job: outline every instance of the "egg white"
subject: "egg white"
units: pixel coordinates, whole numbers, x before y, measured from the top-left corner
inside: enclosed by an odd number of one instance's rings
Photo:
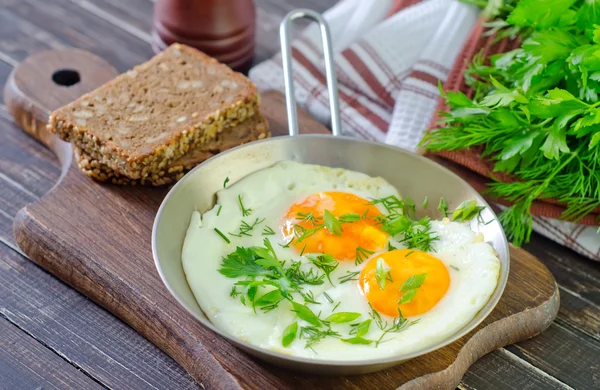
[[[197,211],[193,213],[182,250],[182,263],[189,284],[198,303],[213,324],[228,333],[257,346],[291,355],[341,361],[379,358],[413,352],[434,345],[455,333],[467,324],[485,304],[495,289],[498,280],[500,264],[492,247],[466,225],[447,221],[432,221],[432,229],[439,237],[432,253],[447,266],[451,279],[448,291],[435,307],[423,315],[409,318],[418,322],[399,333],[389,333],[379,346],[348,344],[334,338],[325,338],[311,348],[305,348],[305,340],[297,339],[287,348],[281,345],[283,330],[297,319],[300,326],[307,325],[292,312],[290,303],[283,300],[276,309],[266,313],[241,304],[239,298],[230,297],[231,288],[237,280],[225,277],[218,272],[222,257],[234,251],[237,246],[262,246],[264,237],[270,238],[279,258],[300,261],[308,268],[310,263],[306,256],[301,257],[291,248],[284,248],[277,244],[284,244],[279,224],[282,217],[294,202],[316,192],[329,191],[345,191],[367,199],[394,195],[399,197],[397,190],[382,178],[373,178],[357,172],[285,161],[250,175],[218,193],[216,206],[202,215]],[[356,281],[340,284],[337,280],[349,271],[360,271],[366,262],[357,267],[352,261],[344,261],[331,275],[332,285],[327,282],[317,286],[306,286],[305,291],[311,291],[320,305],[308,305],[313,311],[327,317],[339,301],[335,312],[357,312],[363,314],[355,323],[369,318],[370,307]],[[257,218],[266,220],[254,229],[252,236],[233,237],[228,234],[237,232],[242,221],[251,223]],[[378,339],[381,332],[373,322],[365,339]],[[333,324],[332,328],[347,336],[350,326],[347,324]],[[262,236],[261,231],[267,225],[278,233],[272,236]],[[244,207],[253,211],[244,218],[237,196],[241,196]],[[226,233],[232,243],[226,243],[213,229]],[[391,324],[392,318],[382,315]],[[332,299],[330,303],[324,292]]]

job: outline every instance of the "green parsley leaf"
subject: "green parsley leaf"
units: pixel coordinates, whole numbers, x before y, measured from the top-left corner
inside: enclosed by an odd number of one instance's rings
[[[237,247],[235,251],[222,258],[221,267],[218,271],[223,275],[229,278],[237,278],[247,276],[255,277],[263,274],[267,271],[261,265],[256,264],[257,258],[254,251],[250,248]]]

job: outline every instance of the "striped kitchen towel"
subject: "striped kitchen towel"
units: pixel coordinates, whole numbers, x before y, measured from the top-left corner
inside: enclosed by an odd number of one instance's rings
[[[445,81],[455,61],[478,18],[478,8],[453,0],[342,0],[324,14],[331,29],[338,80],[343,134],[395,145],[414,152],[435,112],[439,96],[438,81]],[[317,26],[311,25],[294,40],[292,52],[294,77],[297,102],[321,122],[330,123],[330,117],[320,36]],[[600,236],[595,227],[584,226],[542,217],[536,217],[534,227],[536,231],[592,259],[600,260]],[[273,89],[284,91],[281,55],[276,56],[254,67],[250,72],[250,77],[261,91]]]

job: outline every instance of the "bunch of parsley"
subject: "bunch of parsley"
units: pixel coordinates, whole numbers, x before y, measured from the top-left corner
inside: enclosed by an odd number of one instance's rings
[[[428,151],[456,150],[474,147],[482,147],[483,155],[494,162],[494,171],[512,175],[517,181],[509,183],[497,180],[490,184],[490,194],[511,201],[513,205],[502,212],[500,219],[513,242],[518,245],[529,240],[532,228],[531,205],[535,199],[554,198],[568,206],[561,218],[576,221],[600,206],[600,0],[532,0],[510,1],[492,0],[484,4],[488,16],[497,17],[487,24],[502,38],[518,34],[522,42],[519,48],[506,53],[485,57],[480,54],[475,57],[465,75],[465,81],[475,90],[472,100],[460,92],[442,93],[450,109],[443,114],[442,126],[426,136],[422,143]],[[472,3],[482,3],[474,0],[467,0]]]

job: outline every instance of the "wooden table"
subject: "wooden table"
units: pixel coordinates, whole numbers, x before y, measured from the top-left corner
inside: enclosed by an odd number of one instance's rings
[[[170,358],[113,316],[27,260],[15,245],[12,236],[12,220],[19,209],[46,193],[59,178],[59,165],[52,154],[16,128],[0,100],[0,389],[72,388],[77,389],[196,389],[201,388]],[[484,357],[469,370],[459,387],[467,389],[585,389],[600,388],[600,266],[535,234],[527,249],[544,261],[560,284],[561,308],[557,319],[549,329],[534,339],[501,349]],[[0,84],[4,84],[11,69],[27,56],[38,50],[68,46],[78,47],[98,54],[123,71],[151,57],[150,34],[153,1],[147,0],[0,0]],[[264,60],[278,50],[277,28],[280,20],[287,11],[300,6],[322,11],[333,4],[335,0],[255,0],[258,8],[256,61]]]

